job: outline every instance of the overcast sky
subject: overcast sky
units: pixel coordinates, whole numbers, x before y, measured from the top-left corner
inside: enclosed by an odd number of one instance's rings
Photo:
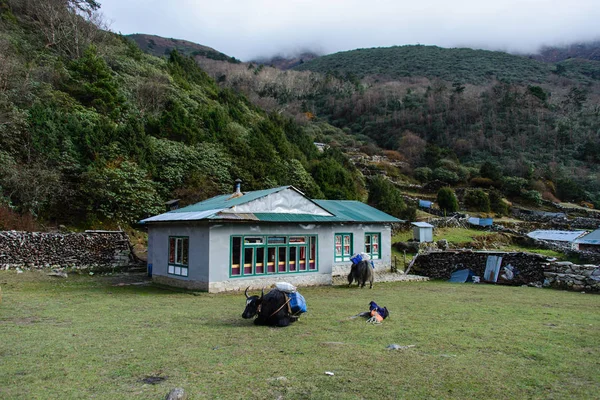
[[[360,48],[412,44],[438,45],[444,47],[468,47],[517,52],[533,52],[543,45],[566,44],[578,41],[600,39],[600,0],[410,0],[189,0],[100,0],[101,10],[113,31],[125,34],[143,33],[188,40],[211,47],[242,60],[278,54],[291,54],[307,49],[325,54]]]

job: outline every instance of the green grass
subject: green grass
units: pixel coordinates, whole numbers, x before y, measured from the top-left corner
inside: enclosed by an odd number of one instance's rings
[[[233,398],[395,399],[400,398],[472,399],[509,398],[596,398],[600,385],[597,372],[600,355],[600,296],[544,289],[444,283],[376,283],[373,290],[341,287],[302,288],[310,310],[296,324],[284,329],[258,327],[240,317],[244,304],[243,294],[195,295],[146,286],[113,286],[119,279],[103,277],[71,276],[66,280],[55,280],[37,272],[0,271],[0,282],[4,296],[0,308],[0,398],[13,399],[82,398],[111,399],[162,399],[171,388],[183,387],[192,399]],[[350,317],[367,309],[370,299],[390,309],[390,318],[375,326]],[[140,381],[147,376],[167,376],[166,382],[151,386]],[[416,346],[406,350],[385,350],[391,343]],[[331,370],[335,376],[324,375]]]

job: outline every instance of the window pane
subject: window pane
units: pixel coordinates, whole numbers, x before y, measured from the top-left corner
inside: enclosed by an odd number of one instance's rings
[[[188,265],[189,244],[189,240],[188,238],[184,238],[183,240],[182,238],[182,264],[184,265]]]
[[[307,249],[305,246],[301,246],[303,247],[300,247],[299,264],[298,269],[301,271],[305,271],[307,268]]]
[[[268,273],[275,273],[276,271],[276,261],[277,263],[276,256],[276,248],[274,247],[269,247],[267,251],[268,252],[268,256],[267,269]]]
[[[247,244],[260,244],[264,243],[264,239],[261,237],[245,237],[244,239],[244,243]]]
[[[309,269],[312,270],[316,269],[316,237],[310,237],[309,261]]]
[[[182,268],[182,276],[186,276],[187,278],[188,274],[188,268]]]
[[[177,267],[176,265],[174,272],[175,275],[181,275],[181,267]]]
[[[240,266],[239,265],[241,261],[241,237],[233,237],[232,240],[232,265],[236,266]]]
[[[175,238],[169,238],[169,263],[175,263]]]
[[[268,239],[268,243],[271,244],[286,244],[286,237],[269,237]]]
[[[289,243],[297,243],[301,244],[306,243],[306,238],[304,237],[290,237],[289,239]]]
[[[255,251],[255,273],[257,274],[261,274],[265,272],[264,263],[264,259],[265,251],[264,247],[257,247]]]
[[[287,252],[285,247],[280,247],[278,250],[278,272],[286,272],[286,252]]]
[[[367,234],[366,236],[365,234],[365,244],[370,244],[371,242],[371,235]]]
[[[252,264],[253,262],[254,248],[250,247],[244,249],[244,275],[249,275],[253,273],[253,269]]]
[[[172,265],[169,265],[168,268],[168,273],[173,274],[174,274],[174,268],[176,268]]]
[[[289,271],[291,272],[293,272],[297,271],[296,259],[297,251],[297,247],[290,247],[289,252]]]
[[[175,259],[175,263],[177,264],[181,264],[182,262],[182,239],[180,238],[176,238],[176,242]]]

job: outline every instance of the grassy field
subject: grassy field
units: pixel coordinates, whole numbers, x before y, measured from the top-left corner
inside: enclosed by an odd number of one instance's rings
[[[162,399],[171,388],[183,387],[191,398],[297,399],[302,398],[329,399],[454,398],[458,399],[523,398],[595,398],[600,390],[600,379],[597,373],[600,361],[600,296],[543,289],[435,282],[415,283],[376,283],[373,290],[333,286],[302,289],[310,310],[296,324],[284,329],[258,327],[240,317],[245,303],[242,293],[213,295],[176,292],[149,286],[114,286],[128,277],[74,276],[59,280],[37,272],[0,271],[3,299],[0,308],[0,399],[94,398],[99,399]],[[390,309],[390,317],[378,326],[350,316],[366,310],[371,299]],[[148,376],[166,377],[164,382],[153,385],[142,382]],[[405,350],[385,350],[389,344],[415,345]]]

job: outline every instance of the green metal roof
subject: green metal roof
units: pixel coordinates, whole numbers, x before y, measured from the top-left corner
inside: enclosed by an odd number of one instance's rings
[[[330,216],[308,214],[255,212],[256,213],[221,213],[223,210],[258,199],[289,188],[297,190],[289,185],[270,189],[248,192],[241,196],[232,198],[231,194],[217,196],[198,203],[149,218],[142,221],[142,223],[151,222],[185,221],[212,219],[213,220],[281,222],[332,223],[350,222],[365,223],[394,223],[403,221],[359,201],[335,200],[309,200],[334,215]]]
[[[289,186],[280,187],[256,191],[248,192],[239,197],[231,198],[232,194],[219,195],[198,203],[181,208],[170,212],[174,213],[189,212],[195,212],[219,209],[225,209],[252,201],[257,199],[280,191],[289,188]]]
[[[339,218],[345,221],[360,222],[388,222],[392,223],[403,222],[403,221],[375,208],[359,201],[341,200],[315,200],[313,201]]]

